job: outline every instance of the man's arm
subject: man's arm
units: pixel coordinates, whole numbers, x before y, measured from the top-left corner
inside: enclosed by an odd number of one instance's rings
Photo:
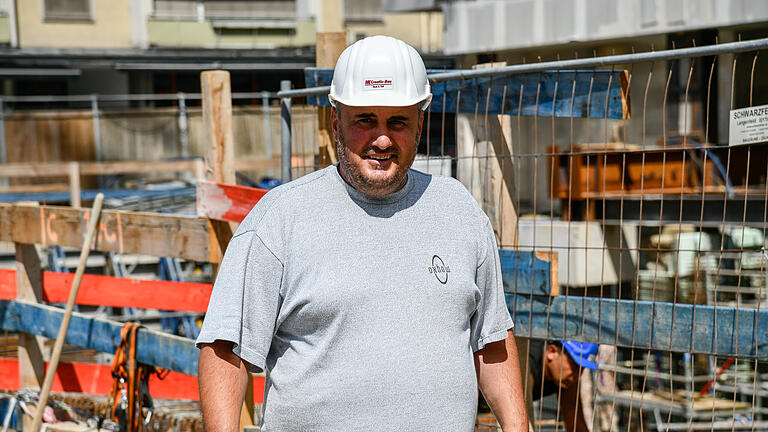
[[[478,385],[483,395],[500,424],[504,432],[528,432],[528,422],[522,383],[520,365],[516,346],[513,331],[509,330],[508,337],[504,340],[487,344],[480,350],[475,353],[475,364],[478,380]]]
[[[584,417],[579,396],[579,386],[577,381],[566,388],[561,390],[560,401],[560,405],[561,417],[566,426],[566,431],[571,432],[587,432],[588,430]]]
[[[211,432],[225,431],[230,432],[239,430],[240,414],[246,391],[248,373],[245,362],[232,352],[232,343],[228,341],[218,340],[212,343],[201,345],[198,370],[199,389],[205,430]]]

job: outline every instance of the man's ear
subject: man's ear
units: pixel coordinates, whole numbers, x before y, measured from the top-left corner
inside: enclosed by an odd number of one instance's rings
[[[418,131],[417,138],[418,136],[417,145],[420,140],[423,127],[423,123],[425,115],[425,113],[423,110],[419,109],[419,115],[418,113],[419,118],[418,123]]]
[[[547,361],[552,361],[556,359],[560,354],[560,350],[557,346],[553,344],[548,344],[545,351],[545,356]]]
[[[332,107],[331,115],[332,125],[332,130],[335,136],[337,133],[338,129],[337,129],[339,121],[339,115],[338,111],[336,107]]]

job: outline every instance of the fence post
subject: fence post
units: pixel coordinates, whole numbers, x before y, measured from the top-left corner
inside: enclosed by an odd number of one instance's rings
[[[102,162],[102,147],[100,125],[100,118],[98,100],[98,94],[91,94],[91,103],[93,127],[95,156],[97,162]],[[100,189],[103,185],[103,180],[102,176],[98,176],[97,181]]]
[[[15,260],[17,295],[17,299],[33,303],[42,303],[42,270],[38,253],[34,244],[15,243]],[[19,333],[18,355],[19,383],[19,388],[30,388],[37,389],[41,388],[45,373],[44,355],[45,350],[43,337],[25,333]],[[28,416],[23,416],[24,430],[32,430],[33,419]]]
[[[0,96],[0,163],[4,164],[8,163],[5,128],[4,100]],[[8,187],[9,183],[9,179],[6,177],[4,177],[1,183],[3,187]]]
[[[291,181],[291,161],[292,157],[291,152],[291,97],[285,97],[281,99],[281,180],[283,184]],[[282,80],[280,86],[280,90],[291,90],[291,80]]]
[[[71,162],[69,162],[68,171],[70,194],[70,205],[74,208],[81,208],[81,194],[80,175],[79,164],[76,160]]]
[[[181,92],[177,92],[178,108],[178,123],[180,138],[180,152],[182,157],[185,158],[189,157],[188,127],[188,115],[186,107],[185,95]]]
[[[271,161],[273,157],[270,117],[270,111],[269,96],[266,92],[262,94],[262,103],[264,114],[264,135],[266,139],[265,143],[266,147],[266,158]],[[274,172],[273,168],[269,168],[268,171],[270,177],[274,176]]]

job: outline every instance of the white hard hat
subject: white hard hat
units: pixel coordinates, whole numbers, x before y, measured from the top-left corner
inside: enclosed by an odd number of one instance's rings
[[[330,103],[335,107],[337,102],[350,106],[408,106],[418,104],[423,111],[427,108],[431,100],[432,96],[423,60],[414,48],[400,40],[386,36],[373,36],[358,41],[345,49],[340,56],[336,64],[329,96]]]

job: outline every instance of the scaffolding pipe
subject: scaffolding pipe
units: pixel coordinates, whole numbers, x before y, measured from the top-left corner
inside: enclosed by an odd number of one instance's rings
[[[291,181],[291,97],[285,97],[281,99],[281,175],[281,180],[283,184]],[[286,91],[291,89],[291,80],[282,80],[280,84],[281,91]]]
[[[187,113],[185,97],[184,93],[177,93],[178,105],[178,120],[180,144],[180,150],[182,158],[189,158],[188,126],[188,113]]]
[[[736,53],[759,50],[768,48],[768,38],[747,41],[726,43],[715,45],[640,53],[616,55],[588,58],[525,64],[475,70],[470,69],[448,72],[434,73],[427,76],[430,81],[445,81],[538,72],[550,70],[565,70],[612,66],[618,64],[627,64],[658,61]],[[278,97],[299,97],[328,95],[331,86],[318,87],[278,92]]]
[[[93,94],[87,95],[57,95],[35,96],[3,96],[5,102],[47,103],[52,102],[92,102],[95,96],[98,101],[105,102],[146,101],[175,101],[179,98],[177,94],[109,94],[105,95]],[[253,99],[266,97],[271,98],[277,97],[277,94],[273,92],[238,92],[232,94],[232,99]],[[186,100],[201,100],[203,96],[199,93],[183,93]]]
[[[8,162],[7,148],[5,132],[5,118],[4,107],[5,103],[2,97],[0,97],[0,163],[7,164]],[[4,187],[8,187],[9,183],[9,179],[5,176],[0,184]]]
[[[262,102],[264,121],[264,130],[266,153],[266,157],[268,160],[272,160],[273,156],[270,116],[270,105],[269,96],[265,93],[262,97]],[[271,167],[268,171],[270,177],[274,176],[274,172]]]

